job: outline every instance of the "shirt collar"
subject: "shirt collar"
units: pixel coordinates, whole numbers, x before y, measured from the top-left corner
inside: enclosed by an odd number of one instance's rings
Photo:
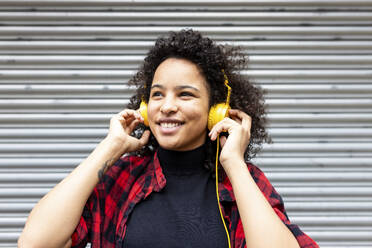
[[[158,151],[156,150],[153,157],[153,162],[152,164],[154,172],[154,176],[152,182],[153,190],[157,192],[158,192],[164,188],[166,184],[166,179],[162,170],[159,160],[158,155]],[[234,196],[231,183],[229,179],[225,173],[223,173],[223,181],[219,183],[218,188],[220,201],[232,202],[236,201],[235,196]]]
[[[153,182],[154,188],[155,191],[158,192],[165,187],[166,183],[166,179],[161,168],[158,156],[158,151],[156,150],[154,154],[153,158],[154,178]]]

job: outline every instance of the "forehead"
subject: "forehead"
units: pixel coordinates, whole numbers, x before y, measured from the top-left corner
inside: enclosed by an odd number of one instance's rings
[[[153,78],[152,85],[161,85],[167,88],[179,87],[181,85],[188,85],[197,88],[201,90],[207,90],[207,83],[205,78],[202,72],[197,65],[188,60],[179,58],[168,58],[159,65],[156,70]]]

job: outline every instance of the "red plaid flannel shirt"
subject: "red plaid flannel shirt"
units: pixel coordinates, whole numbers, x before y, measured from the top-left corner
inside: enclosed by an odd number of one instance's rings
[[[126,224],[129,215],[137,203],[145,198],[154,191],[158,192],[165,187],[166,181],[163,173],[156,152],[153,157],[144,157],[128,156],[120,158],[107,172],[102,179],[96,186],[86,204],[80,221],[72,235],[72,247],[85,247],[88,242],[92,243],[92,248],[101,247],[109,248],[112,247],[122,247],[124,238],[126,233]],[[253,178],[276,213],[294,235],[302,248],[312,248],[318,246],[313,240],[301,231],[297,225],[291,224],[286,214],[281,196],[275,190],[262,171],[255,166],[248,163],[247,166]],[[219,195],[223,214],[230,233],[231,247],[236,248],[241,248],[246,247],[245,237],[242,223],[240,219],[231,184],[227,176],[224,176],[224,181],[219,183]]]

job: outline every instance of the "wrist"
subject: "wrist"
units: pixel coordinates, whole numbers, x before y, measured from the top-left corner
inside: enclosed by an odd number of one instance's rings
[[[108,136],[104,138],[101,143],[105,145],[107,145],[114,151],[122,154],[126,153],[128,149],[125,143],[121,139],[109,136]]]
[[[240,154],[235,154],[231,153],[227,156],[224,156],[224,158],[221,157],[221,155],[219,160],[221,164],[225,167],[234,166],[234,164],[239,163],[244,163],[245,165],[244,156],[245,155],[241,156]]]
[[[242,172],[248,169],[244,159],[237,157],[231,157],[231,158],[226,160],[222,162],[221,163],[226,173],[229,178],[234,177],[234,175],[238,175]]]

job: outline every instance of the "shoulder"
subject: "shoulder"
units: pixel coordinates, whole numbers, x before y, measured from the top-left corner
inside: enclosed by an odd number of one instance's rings
[[[146,172],[142,169],[152,160],[150,156],[141,157],[128,155],[120,158],[108,169],[94,189],[87,202],[88,209],[96,209],[100,206],[104,206],[110,208],[117,205],[119,203],[117,201],[121,199],[126,199],[130,191],[133,186],[142,184],[140,183],[141,176],[146,175]],[[107,199],[112,199],[108,202]]]
[[[143,156],[143,157],[132,155],[125,155],[118,159],[107,171],[101,180],[99,184],[104,187],[109,187],[115,184],[127,182],[131,178],[135,178],[144,172],[143,169],[147,167],[147,166],[152,160],[152,156]]]

